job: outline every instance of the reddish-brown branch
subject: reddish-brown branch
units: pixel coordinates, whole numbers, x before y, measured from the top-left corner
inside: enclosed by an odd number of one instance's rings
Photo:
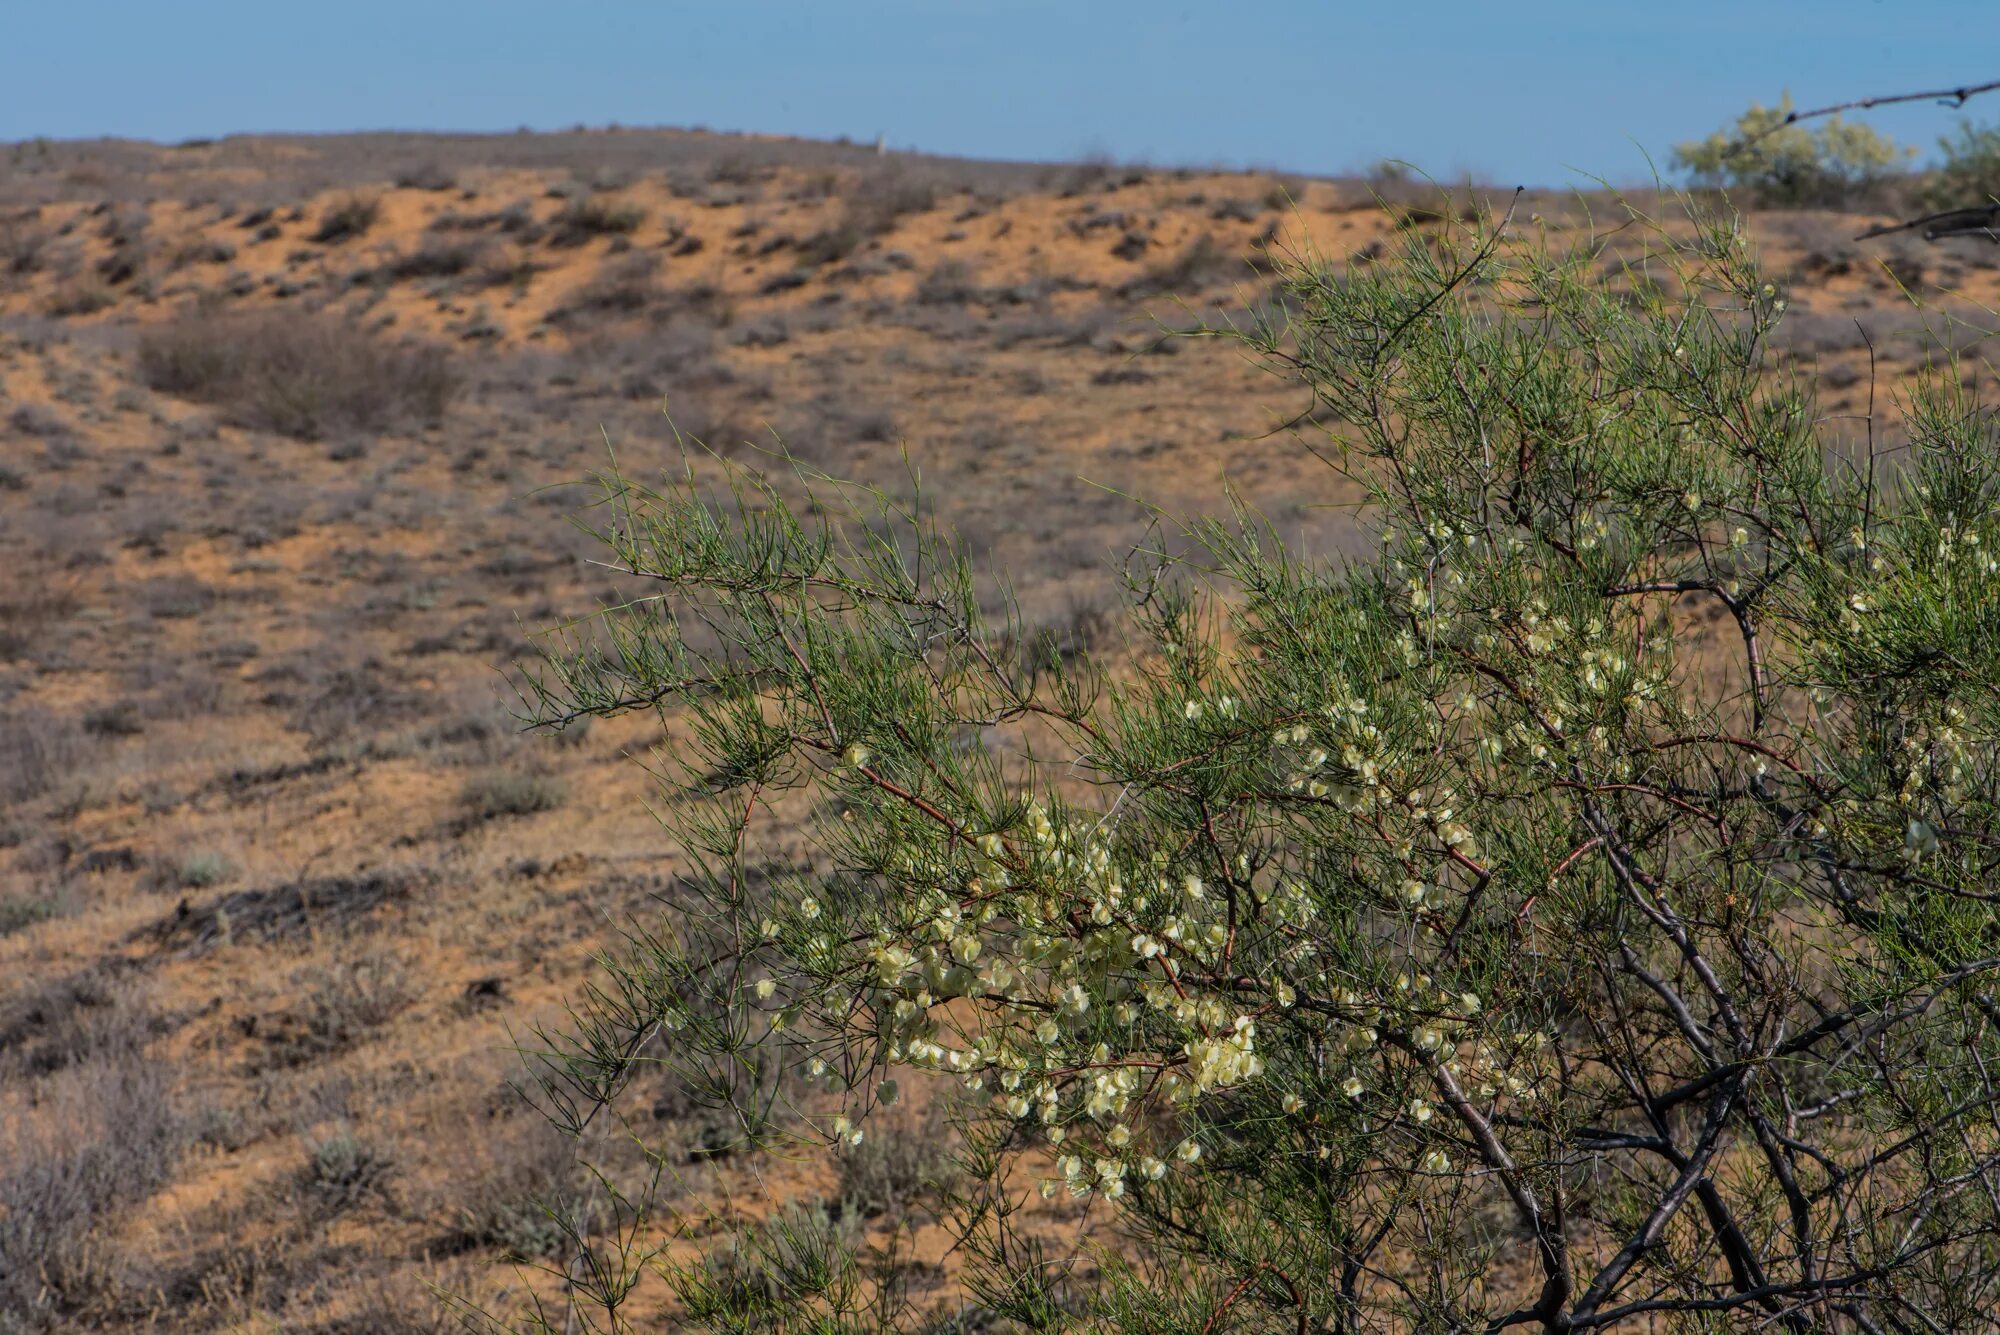
[[[1246,1291],[1258,1274],[1267,1271],[1276,1276],[1285,1287],[1298,1311],[1297,1329],[1300,1335],[1304,1335],[1308,1328],[1308,1316],[1303,1297],[1295,1282],[1283,1271],[1270,1262],[1260,1261],[1252,1266],[1249,1272],[1236,1285],[1212,1314],[1202,1329],[1201,1335],[1211,1335],[1220,1320]]]

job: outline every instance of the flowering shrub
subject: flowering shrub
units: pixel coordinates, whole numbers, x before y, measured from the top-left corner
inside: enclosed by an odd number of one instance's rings
[[[1484,221],[1351,268],[1290,256],[1283,313],[1231,336],[1310,393],[1333,434],[1312,453],[1368,488],[1369,555],[1337,564],[1288,553],[1252,513],[1187,525],[1197,557],[1134,557],[1129,642],[1113,665],[1068,659],[982,607],[971,561],[909,504],[802,473],[810,505],[747,473],[727,497],[609,477],[599,533],[633,598],[559,644],[526,684],[546,725],[641,708],[670,711],[688,741],[665,759],[661,813],[686,848],[694,897],[639,933],[548,1051],[541,1094],[560,1122],[585,1122],[648,1062],[672,1061],[737,1110],[743,1136],[858,1144],[876,1107],[927,1081],[958,1087],[966,1185],[953,1199],[970,1288],[990,1314],[1027,1328],[1144,1331],[1740,1329],[1989,1330],[2000,1298],[1999,849],[2000,455],[1991,418],[1947,372],[1906,404],[1907,445],[1836,438],[1804,383],[1772,369],[1766,344],[1785,307],[1728,220],[1693,218],[1607,278],[1599,239],[1558,246],[1535,224]],[[723,1286],[715,1264],[666,1267],[704,1329],[849,1331],[894,1323],[835,1236],[785,1216],[750,1241],[775,1280]],[[1104,1200],[1124,1229],[1091,1287],[1033,1234],[1020,1164],[1047,1194]],[[570,1272],[612,1321],[634,1270],[604,1263]],[[780,1067],[809,1089],[782,1109]]]

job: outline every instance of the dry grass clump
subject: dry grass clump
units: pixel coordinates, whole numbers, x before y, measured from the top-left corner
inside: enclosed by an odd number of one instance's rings
[[[154,390],[222,407],[236,424],[311,439],[333,430],[384,431],[413,424],[436,425],[459,389],[459,378],[443,349],[418,343],[387,341],[349,320],[328,315],[291,311],[243,317],[197,312],[143,336],[139,352],[141,375]]]

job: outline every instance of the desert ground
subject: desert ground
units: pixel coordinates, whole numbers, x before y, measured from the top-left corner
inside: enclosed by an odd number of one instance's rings
[[[646,808],[661,796],[642,762],[675,741],[671,716],[544,734],[524,730],[508,674],[536,631],[621,596],[588,535],[588,475],[611,459],[635,477],[683,466],[682,435],[739,464],[782,470],[780,451],[830,474],[925,493],[1036,623],[1085,646],[1117,616],[1120,557],[1161,514],[1212,513],[1231,486],[1303,550],[1332,556],[1357,537],[1353,494],[1280,428],[1309,405],[1223,340],[1175,337],[1205,322],[1249,319],[1273,298],[1264,247],[1316,247],[1341,268],[1436,220],[1434,186],[1106,164],[1002,164],[889,155],[850,145],[647,130],[542,135],[249,137],[165,147],[123,142],[6,145],[0,182],[0,1330],[378,1332],[450,1328],[433,1283],[509,1313],[563,1248],[536,1201],[598,1199],[602,1189],[510,1087],[518,1045],[576,994],[624,925],[672,890],[677,858]],[[1774,211],[1746,221],[1788,303],[1784,360],[1818,373],[1821,411],[1893,434],[1896,383],[1921,371],[1924,327],[1950,319],[1966,377],[1985,378],[1981,323],[2000,298],[2000,248],[1851,239],[1881,215]],[[918,1100],[901,1129],[849,1159],[730,1154],[703,1112],[662,1079],[649,1126],[690,1238],[785,1202],[814,1201],[902,1248],[887,1260],[942,1331],[987,1329],[954,1293],[925,1201],[937,1112]],[[1604,194],[1526,196],[1516,216],[1582,239],[1623,219]],[[614,1178],[644,1163],[614,1137],[585,1149]],[[1075,1233],[1093,1221],[1071,1206],[1048,1207],[1048,1227]]]

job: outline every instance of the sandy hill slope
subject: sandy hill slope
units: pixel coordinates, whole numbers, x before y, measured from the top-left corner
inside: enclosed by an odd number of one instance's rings
[[[671,891],[676,859],[642,806],[652,789],[636,759],[674,742],[674,718],[524,738],[500,670],[525,651],[524,633],[616,593],[569,522],[608,446],[636,474],[677,464],[676,428],[753,464],[778,445],[828,472],[900,488],[915,468],[943,516],[1017,588],[1029,619],[1088,642],[1112,613],[1117,561],[1151,514],[1213,510],[1227,482],[1307,550],[1335,552],[1355,537],[1348,492],[1275,428],[1307,405],[1221,342],[1169,337],[1206,320],[1245,319],[1271,298],[1261,248],[1314,245],[1345,263],[1426,222],[1403,186],[1382,206],[1364,183],[1091,165],[992,164],[878,154],[855,146],[633,130],[555,135],[242,138],[168,148],[121,142],[9,146],[0,187],[0,1329],[427,1330],[427,1281],[512,1302],[525,1280],[495,1257],[561,1258],[537,1197],[594,1198],[563,1146],[507,1091],[512,1037],[559,1014],[621,922]],[[1924,320],[1906,291],[1970,314],[1999,297],[1993,247],[1850,242],[1873,219],[1800,213],[1754,216],[1751,229],[1792,300],[1786,355],[1820,370],[1827,411],[1857,413],[1915,368]],[[876,1232],[916,1231],[907,1281],[949,1311],[952,1291],[924,1208],[922,1118],[859,1163],[726,1154],[727,1131],[663,1079],[651,1134],[671,1155],[697,1233],[784,1201],[819,1201]],[[1551,195],[1521,206],[1580,234],[1589,202]],[[616,1173],[634,1157],[610,1143],[592,1149]],[[1977,329],[1952,334],[1984,376]]]

